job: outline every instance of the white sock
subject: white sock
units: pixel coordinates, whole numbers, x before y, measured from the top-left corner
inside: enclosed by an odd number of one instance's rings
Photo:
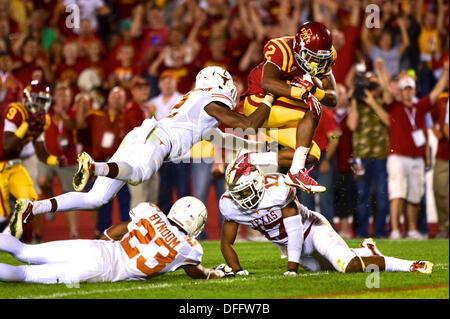
[[[388,272],[402,271],[403,272],[409,272],[410,266],[412,265],[413,261],[399,259],[394,257],[384,257],[385,261],[385,271]]]
[[[95,176],[106,176],[109,172],[109,168],[107,163],[95,162],[95,173],[94,171]]]
[[[33,202],[33,204],[32,211],[33,215],[37,215],[46,213],[51,212],[51,209],[52,205],[49,199],[44,199],[46,200],[40,200]]]
[[[310,148],[308,148],[300,146],[295,150],[290,171],[293,174],[295,174],[305,167],[307,156],[309,152]]]

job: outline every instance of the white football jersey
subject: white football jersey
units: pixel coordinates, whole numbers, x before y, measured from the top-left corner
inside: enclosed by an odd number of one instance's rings
[[[130,211],[131,222],[128,225],[128,232],[120,242],[122,267],[125,269],[128,279],[142,279],[146,277],[173,271],[182,266],[190,264],[195,265],[201,263],[203,252],[201,245],[194,239],[181,232],[178,227],[172,225],[165,214],[155,205],[150,203],[141,203]]]
[[[245,225],[261,232],[267,239],[280,246],[287,246],[287,234],[284,227],[281,209],[289,205],[292,201],[296,200],[296,189],[285,184],[285,178],[283,174],[274,173],[276,174],[268,174],[264,175],[264,190],[263,197],[257,207],[251,210],[245,210],[238,205],[232,198],[229,192],[224,193],[219,202],[219,209],[225,220],[233,221],[239,224]],[[305,232],[309,226],[321,216],[297,202],[298,208],[302,221]]]
[[[171,151],[168,160],[171,160],[179,156],[186,154],[192,147],[196,143],[203,139],[205,133],[218,126],[219,123],[217,119],[209,115],[203,108],[211,102],[219,102],[225,105],[231,109],[235,108],[235,103],[229,93],[223,90],[216,88],[209,88],[207,89],[196,89],[192,90],[180,98],[176,104],[172,108],[168,116],[158,121],[157,126],[163,130],[170,139],[171,145]]]

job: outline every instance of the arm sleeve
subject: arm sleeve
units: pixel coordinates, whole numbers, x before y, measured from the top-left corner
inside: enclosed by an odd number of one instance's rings
[[[303,242],[303,226],[301,220],[301,215],[297,215],[289,217],[283,219],[283,223],[288,237],[287,249],[288,253],[288,261],[291,262],[299,263],[301,255]]]
[[[200,244],[195,240],[194,243],[194,245],[186,257],[183,263],[185,265],[196,265],[200,264],[202,260],[203,250]]]

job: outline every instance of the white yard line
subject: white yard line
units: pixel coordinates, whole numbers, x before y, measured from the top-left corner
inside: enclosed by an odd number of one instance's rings
[[[85,290],[78,288],[66,288],[71,291],[58,293],[37,295],[30,295],[20,296],[16,299],[55,299],[73,296],[84,296],[96,294],[121,293],[122,292],[147,290],[165,288],[169,288],[187,286],[217,284],[227,284],[238,281],[249,281],[269,279],[276,279],[287,278],[282,275],[271,275],[273,276],[253,277],[248,277],[236,278],[229,280],[192,280],[191,282],[183,283],[176,283],[146,284],[138,284],[131,287],[123,288],[97,289],[93,290]],[[312,273],[300,274],[296,277],[308,277],[313,276],[328,275],[330,272],[316,272]]]
[[[132,291],[143,291],[157,289],[190,286],[217,284],[229,284],[238,281],[244,282],[245,281],[250,281],[270,279],[276,279],[287,278],[282,275],[273,275],[269,276],[256,277],[254,276],[244,277],[239,277],[229,280],[194,280],[184,283],[165,283],[153,284],[149,283],[141,284],[137,284],[130,287],[122,288],[99,289],[91,290],[86,290],[79,288],[67,288],[68,292],[62,292],[50,294],[34,295],[25,295],[16,298],[19,299],[56,299],[70,297],[78,297],[96,294],[122,293]],[[329,275],[328,271],[324,272],[315,272],[299,274],[297,277],[305,277]],[[448,269],[449,265],[448,263],[441,263],[433,265],[435,268],[444,269]]]

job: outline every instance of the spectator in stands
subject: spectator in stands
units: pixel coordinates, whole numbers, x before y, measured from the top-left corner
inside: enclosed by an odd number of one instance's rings
[[[109,92],[108,99],[108,103],[102,108],[98,110],[89,110],[86,114],[84,124],[89,130],[91,141],[91,148],[92,150],[90,154],[94,160],[99,161],[107,162],[117,149],[122,141],[125,135],[123,119],[123,112],[126,106],[126,93],[124,89],[120,87],[115,87]],[[111,226],[113,202],[112,201],[99,208],[96,229],[96,235],[99,236],[103,233],[103,231]],[[130,194],[128,185],[124,185],[117,194],[120,217],[121,222],[129,220],[130,198]]]
[[[89,21],[91,26],[95,31],[98,27],[98,15],[106,16],[106,15],[110,14],[111,10],[109,6],[102,0],[92,0],[88,1],[78,0],[63,0],[65,6],[76,5],[78,6],[80,13],[80,19]],[[81,28],[81,23],[79,28],[73,28],[73,33],[78,34]]]
[[[448,191],[449,181],[449,148],[448,125],[448,107],[449,103],[448,88],[448,89],[439,96],[436,107],[432,110],[431,114],[434,122],[433,128],[433,132],[438,141],[437,151],[435,157],[435,162],[433,174],[433,190],[437,213],[439,228],[439,232],[436,237],[439,238],[448,238],[449,222],[449,195]]]
[[[51,83],[53,80],[53,75],[48,66],[47,62],[41,57],[40,48],[38,41],[34,38],[28,37],[24,41],[19,54],[20,56],[13,65],[13,75],[22,83],[30,83],[36,75],[36,72],[41,72],[41,79]]]
[[[170,71],[166,70],[167,71],[162,72],[159,78],[159,88],[160,94],[152,98],[149,103],[149,107],[150,115],[153,115],[157,121],[162,119],[168,115],[171,109],[182,95],[177,89],[177,79],[175,75]]]
[[[70,87],[64,85],[60,85],[55,89],[54,98],[54,103],[47,116],[47,123],[44,134],[45,145],[49,152],[59,157],[64,157],[67,164],[61,167],[57,166],[52,166],[40,163],[38,181],[39,186],[47,197],[52,197],[57,194],[53,191],[53,178],[57,176],[63,193],[73,191],[72,180],[77,168],[77,154],[75,141],[76,119],[75,111],[72,107],[72,93]],[[69,228],[69,238],[79,238],[78,212],[69,212],[65,215]]]
[[[173,203],[173,190],[176,190],[177,198],[179,198],[190,195],[190,188],[191,180],[190,176],[191,164],[184,162],[164,162],[162,166],[159,170],[159,193],[158,202],[160,208],[166,215]],[[161,75],[159,79],[159,86],[160,94],[150,100],[149,106],[151,114],[155,116],[156,120],[159,120],[169,115],[170,109],[172,108],[182,95],[177,90],[177,80],[174,74],[170,71],[166,70]]]
[[[317,164],[319,169],[310,171],[310,176],[315,179],[318,183],[326,188],[326,192],[319,194],[319,206],[321,214],[325,216],[332,226],[334,224],[333,219],[335,215],[334,210],[334,190],[333,188],[334,176],[336,168],[336,159],[335,155],[338,145],[340,135],[337,124],[332,112],[324,107],[322,108],[322,115],[319,124],[316,129],[313,140],[317,143],[321,151],[320,161]],[[315,211],[315,194],[308,194],[305,192],[299,192],[297,193],[301,203],[310,209]],[[309,164],[308,169],[313,168]]]
[[[134,60],[135,54],[133,45],[124,45],[119,48],[117,55],[116,66],[112,67],[109,73],[108,78],[107,88],[111,88],[115,86],[120,86],[127,89],[131,89],[131,84],[133,77],[141,74],[140,69],[136,67]]]
[[[63,53],[63,60],[61,64],[60,63],[54,73],[58,82],[61,82],[69,86],[73,91],[76,87],[78,77],[84,69],[86,69],[88,65],[86,60],[79,57],[79,50],[77,45],[73,42],[69,42],[64,45],[62,55]]]
[[[425,146],[427,142],[426,133],[425,114],[431,110],[441,94],[448,85],[448,60],[444,66],[443,74],[430,94],[415,102],[416,90],[416,84],[413,78],[409,76],[402,77],[399,81],[399,87],[401,93],[399,102],[394,100],[389,90],[383,86],[386,104],[386,109],[389,114],[389,151],[387,164],[389,189],[391,225],[391,233],[390,238],[394,239],[401,238],[399,223],[399,218],[402,212],[406,209],[407,231],[407,238],[421,239],[422,235],[417,230],[417,221],[420,202],[424,194],[425,176]]]
[[[389,205],[387,189],[387,182],[386,159],[389,135],[388,126],[388,117],[383,109],[381,98],[381,90],[379,86],[379,79],[375,74],[371,73],[362,72],[354,82],[363,80],[367,83],[371,83],[369,88],[364,89],[359,86],[355,85],[355,91],[351,99],[351,108],[347,120],[347,124],[352,132],[353,150],[353,158],[356,164],[355,168],[357,191],[358,207],[357,205],[358,225],[355,230],[355,237],[369,237],[369,220],[371,213],[371,197],[372,183],[374,183],[375,195],[377,206],[376,214],[374,220],[374,237],[386,237],[386,220],[389,210]]]
[[[381,58],[385,61],[387,69],[390,75],[397,74],[400,70],[400,65],[401,57],[410,44],[410,42],[406,27],[406,19],[403,17],[398,17],[396,21],[401,31],[401,41],[399,45],[394,43],[392,34],[389,31],[385,30],[380,33],[376,42],[372,38],[368,28],[363,26],[361,33],[362,46],[365,53],[370,57],[371,61],[374,61]]]
[[[23,87],[22,83],[17,80],[11,73],[12,61],[8,53],[4,51],[0,51],[0,116],[3,112],[4,108],[6,108],[10,103],[18,101],[22,101],[23,91]]]
[[[149,64],[154,60],[156,54],[158,54],[162,48],[168,44],[169,40],[169,36],[171,29],[167,24],[163,16],[163,11],[159,8],[150,2],[146,4],[141,4],[136,7],[133,15],[131,29],[130,31],[133,38],[140,38],[140,51],[136,60],[144,65]]]
[[[193,86],[197,72],[200,68],[195,61],[198,51],[195,50],[196,44],[190,43],[185,37],[181,29],[175,29],[171,31],[171,43],[162,49],[160,53],[154,61],[150,65],[148,71],[149,75],[155,78],[165,70],[169,70],[177,77],[178,87],[178,91],[184,94],[191,90]]]
[[[341,84],[337,84],[337,102],[336,107],[333,113],[340,131],[339,141],[336,153],[337,163],[334,185],[334,206],[335,216],[340,218],[340,224],[339,234],[345,239],[352,238],[352,228],[350,224],[350,219],[353,218],[353,226],[357,225],[357,217],[356,210],[357,204],[354,199],[357,192],[353,173],[351,165],[353,148],[352,147],[352,133],[347,124],[347,120],[350,109],[350,98],[345,86]]]
[[[333,46],[335,47],[338,57],[333,67],[333,73],[337,83],[344,83],[347,75],[355,61],[355,53],[358,49],[361,30],[359,26],[360,22],[360,12],[361,8],[359,0],[348,1],[351,8],[351,10],[348,24],[341,27],[341,29],[337,28],[332,30],[333,42]]]
[[[150,93],[150,88],[148,82],[143,77],[135,76],[131,82],[131,87],[132,101],[127,106],[123,113],[125,134],[129,133],[134,128],[141,125],[144,120],[151,117],[150,110],[148,104]],[[159,176],[157,172],[148,180],[136,186],[129,185],[131,197],[131,207],[134,207],[142,202],[157,202],[158,198],[159,180]]]

